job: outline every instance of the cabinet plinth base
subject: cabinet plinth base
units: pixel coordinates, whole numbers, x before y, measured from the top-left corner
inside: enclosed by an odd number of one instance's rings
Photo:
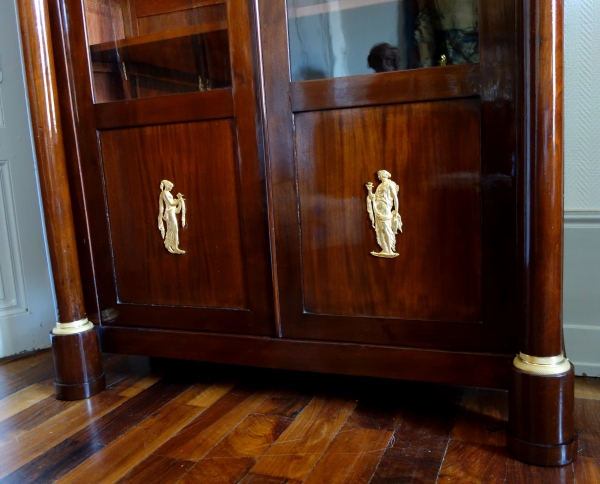
[[[94,380],[79,384],[63,384],[56,381],[54,383],[55,395],[57,399],[62,400],[68,400],[68,401],[85,399],[95,395],[103,391],[106,386],[104,373],[100,377]]]
[[[578,442],[577,437],[565,444],[551,445],[535,444],[518,439],[509,434],[507,437],[507,443],[509,451],[520,460],[528,464],[542,466],[563,466],[571,463],[577,454]]]
[[[76,400],[88,398],[104,390],[105,386],[105,377],[103,371],[99,344],[95,328],[78,334],[60,335],[50,334],[56,378],[54,387],[56,398],[62,400]]]
[[[509,451],[518,459],[529,464],[544,466],[562,466],[571,462],[577,455],[577,438],[574,428],[574,369],[572,364],[567,372],[554,375],[545,375],[528,372],[512,366],[509,399],[509,421],[507,442]]]

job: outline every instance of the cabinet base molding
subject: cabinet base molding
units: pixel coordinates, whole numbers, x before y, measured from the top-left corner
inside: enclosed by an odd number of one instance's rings
[[[50,334],[56,376],[55,385],[55,393],[57,398],[61,400],[75,400],[84,399],[97,394],[105,389],[105,376],[103,372],[99,343],[95,327],[88,330],[73,334]]]
[[[108,352],[178,359],[186,359],[217,363],[305,371],[410,380],[501,389],[508,389],[508,366],[511,356],[503,354],[479,354],[412,348],[290,339],[153,329],[134,328],[104,325],[99,327],[102,351]]]
[[[508,449],[516,458],[530,464],[544,466],[559,466],[569,464],[577,455],[577,437],[574,427],[574,366],[570,364],[569,371],[556,375],[544,375],[525,372],[516,366],[512,366],[509,394],[509,402]]]

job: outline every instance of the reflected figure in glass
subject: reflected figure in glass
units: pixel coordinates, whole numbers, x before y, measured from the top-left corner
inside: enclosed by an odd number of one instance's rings
[[[390,72],[400,70],[401,66],[399,49],[398,48],[387,43],[381,43],[374,46],[371,50],[367,59],[369,67],[378,72]]]

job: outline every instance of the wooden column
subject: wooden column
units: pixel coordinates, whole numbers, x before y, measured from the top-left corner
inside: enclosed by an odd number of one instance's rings
[[[519,341],[519,355],[513,360],[511,384],[508,447],[517,458],[532,464],[549,466],[566,465],[576,456],[577,442],[574,430],[574,368],[565,357],[562,329],[563,200],[563,0],[524,0],[524,6],[524,132],[524,170],[522,174],[522,248],[523,325]]]
[[[56,374],[55,389],[57,398],[68,400],[86,398],[103,390],[105,386],[98,341],[94,325],[87,319],[84,307],[76,245],[71,202],[67,174],[50,32],[50,25],[46,0],[19,0],[18,5],[32,123],[44,210],[47,234],[57,301],[59,321],[51,334],[51,338]]]

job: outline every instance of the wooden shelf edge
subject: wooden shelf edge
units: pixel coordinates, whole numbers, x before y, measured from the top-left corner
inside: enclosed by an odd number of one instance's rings
[[[214,119],[230,118],[234,116],[233,103],[233,96],[231,87],[209,91],[185,94],[102,103],[94,105],[96,125],[98,130],[171,123],[195,121]]]
[[[98,57],[105,52],[117,49],[123,49],[157,42],[166,41],[178,38],[210,32],[227,30],[227,21],[215,22],[161,32],[116,40],[117,41],[90,45],[90,49],[93,61],[95,56]]]
[[[467,64],[452,66],[415,69],[383,73],[304,81],[291,82],[292,110],[298,112],[363,106],[462,98],[476,96],[480,94],[480,64]]]

